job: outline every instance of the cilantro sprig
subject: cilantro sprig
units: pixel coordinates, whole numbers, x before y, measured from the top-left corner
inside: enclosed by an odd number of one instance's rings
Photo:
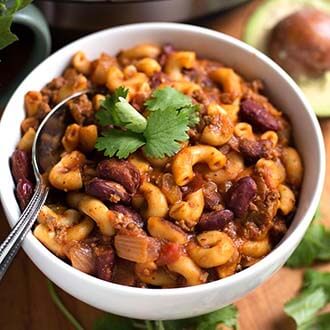
[[[319,311],[330,302],[330,272],[320,272],[309,268],[304,275],[303,285],[300,294],[286,303],[284,307],[284,310],[286,314],[293,318],[297,326],[297,330],[307,330],[317,329],[321,330],[329,329],[330,319],[330,313],[319,314]]]
[[[318,210],[315,215],[313,220],[305,235],[303,239],[297,248],[287,262],[286,266],[293,268],[309,266],[316,260],[323,261],[330,261],[330,230],[325,227],[320,221],[321,217],[320,211]]]
[[[93,330],[123,330],[121,329],[130,330],[140,329],[151,330],[182,330],[186,329],[203,330],[214,330],[219,329],[219,324],[224,325],[232,329],[238,329],[238,309],[233,305],[229,305],[229,306],[214,312],[204,315],[196,317],[185,319],[165,321],[144,321],[125,318],[111,314],[107,314],[94,322]]]
[[[203,330],[214,330],[218,329],[220,324],[228,327],[234,330],[238,329],[238,311],[235,305],[230,305],[214,312],[196,317],[186,319],[163,321],[137,320],[123,317],[108,313],[104,314],[103,316],[95,320],[93,326],[93,330],[135,330],[139,329],[152,330],[182,330],[186,329]],[[84,328],[69,311],[60,298],[53,283],[48,280],[47,285],[50,296],[54,303],[76,330],[83,330]]]
[[[100,125],[106,128],[101,137],[98,138],[96,145],[96,150],[103,151],[105,155],[111,157],[126,158],[140,147],[144,146],[144,151],[147,156],[154,158],[161,158],[174,155],[180,148],[180,142],[186,141],[189,137],[187,133],[190,127],[195,126],[199,121],[199,109],[198,105],[193,104],[190,98],[171,87],[167,87],[154,91],[150,99],[145,102],[146,109],[149,114],[147,118],[138,112],[126,99],[129,90],[123,87],[119,87],[111,96],[106,97],[101,106],[101,110],[95,115]],[[107,127],[112,124],[112,128]]]
[[[147,121],[145,117],[138,112],[134,107],[130,105],[126,98],[128,94],[128,89],[122,87],[118,87],[112,95],[107,97],[101,104],[102,110],[96,113],[96,119],[100,122],[102,126],[112,125],[124,128],[136,133],[140,133],[144,131],[147,125]]]
[[[18,40],[17,36],[11,32],[11,26],[13,19],[15,13],[30,4],[33,0],[17,0],[13,1],[5,0],[0,0],[0,50],[11,44],[14,41]]]

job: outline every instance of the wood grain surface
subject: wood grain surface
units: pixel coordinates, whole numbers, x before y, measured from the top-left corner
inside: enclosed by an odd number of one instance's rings
[[[54,305],[51,300],[47,290],[46,279],[27,257],[24,252],[20,251],[16,259],[0,285],[0,329],[7,330],[19,330],[23,329],[34,330],[44,330],[73,329]],[[295,328],[294,324],[283,312],[283,304],[297,293],[301,283],[302,270],[291,270],[284,267],[259,288],[237,302],[240,313],[239,320],[241,330],[290,330]],[[213,29],[227,33],[235,37],[240,38],[247,18],[254,9],[262,1],[251,1],[250,3],[232,10],[194,23],[209,27]],[[102,312],[79,301],[59,289],[60,295],[64,302],[85,328],[90,330],[94,320],[102,314]],[[321,210],[324,215],[324,220],[330,225],[328,218],[330,214],[330,120],[322,120],[321,123],[327,150],[327,177],[321,203]],[[0,240],[4,239],[10,230],[1,206],[0,211]],[[318,268],[330,270],[330,265],[322,264]]]

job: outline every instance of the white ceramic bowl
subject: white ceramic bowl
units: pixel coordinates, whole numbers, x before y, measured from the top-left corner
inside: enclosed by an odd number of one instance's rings
[[[78,40],[59,50],[42,63],[23,81],[10,100],[1,121],[0,130],[1,151],[0,160],[1,183],[0,190],[2,202],[11,227],[17,220],[20,213],[13,191],[14,185],[9,166],[9,159],[20,136],[20,122],[24,118],[23,101],[24,94],[30,90],[39,90],[54,77],[59,75],[68,64],[73,54],[82,49],[90,59],[95,58],[103,51],[115,54],[121,49],[130,47],[138,43],[149,42],[161,43],[170,42],[177,48],[194,50],[201,56],[216,59],[234,68],[245,77],[249,79],[258,78],[263,80],[270,98],[291,120],[296,144],[303,158],[305,170],[304,181],[296,214],[287,234],[280,244],[266,257],[253,266],[227,278],[193,287],[170,289],[145,289],[128,287],[106,282],[78,271],[53,255],[30,232],[22,247],[38,268],[54,283],[75,297],[97,308],[125,316],[144,319],[172,319],[194,316],[215,310],[235,301],[262,283],[283,265],[301,240],[310,222],[319,202],[325,174],[325,155],[321,130],[313,111],[296,85],[285,72],[260,52],[229,36],[202,28],[186,25],[167,23],[147,23],[124,26],[101,31]]]

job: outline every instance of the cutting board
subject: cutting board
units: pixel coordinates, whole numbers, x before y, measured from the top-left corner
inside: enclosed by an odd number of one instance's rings
[[[6,277],[0,284],[0,329],[9,330],[44,330],[73,329],[68,322],[53,304],[47,290],[46,279],[21,250]],[[295,296],[300,286],[303,271],[283,268],[264,284],[236,303],[239,309],[239,321],[241,330],[295,330],[294,322],[283,313],[283,304],[289,299]],[[263,1],[251,1],[250,3],[227,12],[194,22],[193,23],[224,32],[237,38],[241,36],[246,20],[254,8]],[[60,295],[66,305],[86,329],[91,329],[92,322],[103,313],[102,312],[81,302],[59,290]],[[327,152],[327,177],[321,203],[321,210],[324,215],[324,220],[330,226],[328,219],[330,214],[330,120],[326,119],[321,121],[321,125],[325,140]],[[1,241],[8,233],[9,229],[1,207],[0,212],[0,237]],[[330,271],[330,264],[324,264],[317,267],[321,269]]]

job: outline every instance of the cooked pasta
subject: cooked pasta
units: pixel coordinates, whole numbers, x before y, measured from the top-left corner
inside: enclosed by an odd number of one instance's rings
[[[34,234],[50,251],[79,270],[108,281],[141,287],[158,288],[171,288],[201,284],[235,274],[266,256],[279,242],[291,220],[296,208],[303,177],[303,164],[299,153],[291,143],[290,123],[283,113],[277,110],[262,93],[262,85],[247,81],[232,68],[217,62],[201,58],[193,51],[145,43],[123,50],[115,56],[104,53],[95,59],[89,59],[82,50],[73,55],[69,68],[39,91],[29,91],[24,100],[26,116],[21,125],[22,137],[12,158],[12,172],[19,191],[23,179],[31,185],[31,166],[23,169],[18,166],[27,164],[36,131],[43,117],[56,104],[72,93],[88,88],[93,91],[69,102],[67,106],[71,117],[59,139],[62,149],[61,157],[46,173],[51,190],[49,199],[40,212]],[[168,145],[153,145],[154,150],[161,147],[177,148],[175,152],[158,153],[152,154],[144,144],[148,142],[149,119],[158,111],[165,111],[177,94],[181,97],[177,107],[177,121],[191,119],[190,125],[181,135],[183,139],[175,139]],[[106,104],[117,107],[119,112],[107,117],[107,128],[147,141],[124,156],[104,156],[97,147],[104,129],[99,122]],[[161,103],[162,110],[155,106],[154,95],[168,90],[173,94]],[[22,209],[26,204],[20,190],[17,195]],[[114,102],[116,93],[123,93],[127,87],[127,95]],[[143,127],[132,125],[132,113]],[[130,111],[129,117],[120,117],[125,110]],[[131,146],[129,138],[122,149]],[[123,103],[124,110],[117,105],[117,101]],[[279,230],[278,221],[284,224]],[[154,127],[157,134],[161,127]]]

